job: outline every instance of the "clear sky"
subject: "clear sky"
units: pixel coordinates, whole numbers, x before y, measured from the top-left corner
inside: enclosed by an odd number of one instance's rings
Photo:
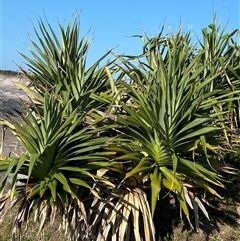
[[[46,0],[0,0],[0,69],[5,70],[17,70],[19,66],[24,67],[25,60],[19,55],[18,51],[30,56],[27,47],[30,43],[28,36],[28,32],[34,40],[35,38],[31,21],[36,25],[36,14],[43,19],[45,14],[49,22],[58,33],[58,21],[67,23],[76,12],[81,12],[80,16],[81,26],[81,36],[87,35],[91,38],[94,38],[89,54],[89,61],[90,63],[95,61],[108,50],[117,46],[115,52],[119,54],[123,53],[132,54],[140,54],[142,50],[142,46],[140,40],[130,36],[134,35],[141,34],[145,31],[153,38],[159,31],[162,25],[169,26],[176,32],[179,28],[180,21],[184,30],[192,29],[199,37],[202,29],[212,22],[214,12],[217,13],[217,20],[225,24],[229,20],[227,32],[240,27],[240,11],[239,0],[137,0]],[[92,29],[89,35],[88,32],[90,28]]]

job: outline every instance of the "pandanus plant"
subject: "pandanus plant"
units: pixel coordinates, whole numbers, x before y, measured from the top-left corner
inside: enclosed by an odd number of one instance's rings
[[[151,211],[153,216],[159,195],[162,189],[166,189],[174,193],[189,222],[189,207],[194,209],[196,228],[199,229],[198,216],[199,207],[208,218],[208,213],[203,204],[208,203],[203,192],[207,191],[217,196],[216,186],[224,187],[221,172],[228,169],[223,162],[221,154],[225,146],[229,146],[227,129],[225,123],[227,119],[223,116],[229,113],[218,106],[234,100],[239,100],[239,89],[226,92],[220,85],[214,85],[213,89],[209,88],[223,77],[223,71],[206,74],[203,74],[211,68],[212,61],[203,62],[202,60],[206,54],[205,51],[196,51],[196,46],[191,44],[190,32],[185,34],[180,32],[174,35],[164,36],[160,33],[157,37],[151,39],[147,36],[141,37],[144,44],[142,56],[125,56],[119,56],[123,64],[122,71],[129,77],[122,90],[127,97],[128,102],[122,102],[123,117],[118,116],[115,121],[123,126],[122,131],[126,142],[122,141],[117,145],[112,145],[109,150],[122,149],[122,154],[116,160],[130,160],[123,183],[134,176],[138,184],[149,183],[151,190]]]
[[[229,33],[226,33],[226,29],[227,25],[223,27],[217,23],[215,15],[214,19],[212,24],[202,30],[202,41],[199,41],[200,48],[199,51],[202,52],[201,57],[201,64],[207,66],[203,72],[202,71],[203,78],[210,75],[214,75],[221,72],[221,75],[213,81],[206,87],[206,91],[210,92],[216,89],[220,90],[220,94],[224,94],[229,95],[233,90],[232,98],[228,101],[222,103],[217,106],[222,110],[227,112],[228,117],[227,120],[227,126],[234,134],[239,127],[239,94],[233,91],[239,90],[240,67],[239,64],[239,30],[236,29]]]
[[[113,80],[116,76],[116,67],[110,62],[100,67],[100,63],[109,53],[105,55],[89,68],[86,67],[87,53],[89,46],[89,41],[79,40],[79,22],[77,18],[65,28],[59,24],[62,39],[61,43],[50,24],[46,25],[39,19],[39,30],[35,29],[39,44],[33,41],[31,42],[35,49],[31,50],[32,58],[25,55],[22,56],[28,61],[30,71],[21,70],[30,82],[29,86],[16,84],[29,94],[29,101],[25,104],[26,114],[21,115],[22,120],[19,122],[13,119],[7,120],[1,119],[1,124],[11,130],[20,141],[25,150],[17,156],[6,157],[0,156],[0,171],[5,173],[0,186],[3,195],[0,201],[1,213],[7,213],[9,209],[18,206],[14,223],[13,236],[19,231],[19,238],[21,238],[23,223],[29,224],[32,212],[34,214],[34,223],[39,220],[39,234],[41,234],[48,219],[53,226],[57,215],[61,214],[61,227],[66,230],[70,240],[130,240],[133,236],[140,240],[144,237],[148,240],[154,240],[154,226],[145,193],[138,188],[131,190],[118,184],[124,177],[124,167],[120,162],[112,160],[117,152],[104,150],[118,134],[119,125],[115,123],[110,123],[105,116],[100,116],[99,113],[111,114],[114,104],[119,102],[120,97],[117,90],[118,79]],[[5,190],[10,177],[12,181],[10,190]],[[11,201],[10,206],[6,207],[9,199]],[[130,228],[129,223],[134,227],[134,231]],[[131,206],[134,200],[136,205]]]
[[[225,147],[229,145],[227,123],[227,117],[230,110],[223,107],[228,103],[239,100],[239,88],[231,88],[227,91],[217,84],[223,77],[236,84],[239,80],[238,76],[239,64],[233,64],[232,56],[240,56],[234,51],[222,51],[231,55],[223,61],[220,55],[218,61],[207,58],[208,49],[202,46],[199,52],[198,46],[191,43],[190,32],[165,35],[161,32],[156,38],[143,37],[143,53],[139,56],[120,56],[100,67],[101,61],[108,55],[110,51],[87,69],[87,53],[90,42],[84,38],[79,41],[79,19],[74,21],[65,28],[60,24],[61,42],[49,23],[45,25],[40,18],[38,27],[35,31],[39,43],[31,41],[35,49],[31,51],[32,57],[22,55],[28,62],[29,72],[22,69],[23,74],[30,80],[30,86],[17,85],[31,95],[29,101],[25,103],[26,113],[22,115],[22,122],[1,120],[1,124],[10,129],[21,142],[26,151],[15,157],[0,157],[0,171],[6,172],[0,187],[3,194],[0,203],[0,211],[4,211],[8,198],[11,202],[10,209],[19,204],[14,223],[21,233],[23,222],[28,223],[34,211],[34,221],[40,221],[39,234],[48,220],[53,224],[56,216],[61,213],[62,225],[71,240],[114,240],[119,241],[138,240],[155,241],[153,217],[162,188],[174,194],[189,221],[189,207],[193,209],[196,217],[196,226],[198,230],[198,207],[208,218],[208,213],[203,203],[207,201],[203,194],[207,191],[218,196],[215,186],[225,187],[220,172],[227,169],[224,165],[221,155]],[[220,64],[220,71],[212,71],[213,60]],[[9,192],[4,192],[9,177],[13,178]],[[146,188],[151,190],[150,203],[147,197]],[[19,181],[19,174],[26,176]]]

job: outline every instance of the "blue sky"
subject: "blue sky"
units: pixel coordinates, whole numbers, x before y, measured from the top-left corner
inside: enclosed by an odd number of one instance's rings
[[[141,54],[142,46],[140,40],[130,36],[134,35],[141,34],[145,31],[153,38],[159,31],[162,25],[166,25],[166,32],[169,25],[176,32],[179,28],[180,21],[184,30],[190,29],[200,37],[201,29],[210,24],[213,18],[213,13],[216,12],[218,21],[226,24],[229,19],[227,32],[240,27],[240,11],[239,0],[173,0],[169,1],[157,0],[74,0],[14,0],[0,0],[0,69],[5,70],[17,70],[18,66],[25,67],[25,60],[19,55],[18,51],[25,54],[30,55],[27,48],[30,44],[28,34],[35,40],[32,24],[36,24],[36,14],[42,18],[46,15],[48,21],[58,33],[58,20],[61,23],[68,22],[75,12],[81,12],[80,16],[81,26],[81,36],[87,35],[91,38],[94,38],[89,54],[89,62],[92,63],[111,48],[115,48],[116,53]],[[90,34],[87,32],[91,28]]]

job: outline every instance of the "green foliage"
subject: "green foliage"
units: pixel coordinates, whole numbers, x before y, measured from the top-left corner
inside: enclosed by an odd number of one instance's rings
[[[42,104],[44,97],[46,91],[52,91],[53,89],[57,89],[58,93],[65,105],[68,105],[69,113],[70,113],[78,107],[80,112],[87,112],[100,105],[108,104],[107,96],[115,92],[114,85],[109,77],[109,72],[114,73],[113,67],[112,67],[110,62],[99,68],[101,61],[109,55],[110,51],[105,54],[100,58],[89,68],[86,67],[87,55],[91,42],[84,37],[79,40],[80,28],[79,19],[75,17],[75,20],[67,25],[66,29],[60,23],[59,26],[61,39],[61,43],[56,34],[49,23],[45,24],[40,18],[38,25],[39,31],[34,27],[35,33],[40,44],[38,44],[31,39],[31,42],[35,49],[30,51],[33,58],[27,56],[22,54],[22,55],[28,62],[29,71],[21,69],[25,76],[30,80],[31,84],[29,87],[19,84],[17,85],[21,88],[32,95],[36,96]],[[34,86],[34,90],[30,88]]]
[[[123,60],[126,75],[130,78],[130,84],[125,84],[124,90],[133,103],[122,103],[123,108],[127,115],[124,131],[126,138],[132,142],[125,144],[131,147],[129,153],[137,153],[132,166],[125,178],[141,174],[143,178],[151,179],[152,199],[152,214],[154,211],[157,199],[162,186],[176,193],[182,208],[188,218],[189,213],[187,203],[191,208],[195,198],[200,208],[207,214],[195,190],[196,186],[201,187],[217,195],[216,191],[212,188],[212,184],[222,186],[221,178],[217,171],[222,166],[218,153],[219,145],[227,144],[224,133],[225,124],[222,120],[223,112],[216,108],[217,104],[229,100],[232,94],[221,94],[221,89],[215,89],[210,92],[206,92],[206,88],[219,77],[221,73],[200,78],[207,66],[199,67],[201,60],[201,54],[193,56],[194,47],[190,45],[189,33],[183,36],[179,33],[168,38],[160,35],[155,39],[150,39],[146,36],[144,43],[144,55],[147,59],[147,64],[138,61],[141,67],[133,65],[134,56]],[[123,119],[118,122],[123,123]]]
[[[39,44],[33,41],[34,50],[30,50],[32,57],[21,55],[27,60],[30,71],[21,70],[31,83],[31,86],[17,85],[30,95],[30,100],[25,106],[27,114],[22,116],[22,122],[0,120],[0,124],[11,130],[25,148],[25,152],[15,157],[0,157],[0,171],[6,173],[0,186],[3,195],[0,201],[0,211],[4,211],[7,200],[11,200],[11,208],[20,203],[14,224],[21,231],[22,222],[28,223],[32,212],[34,213],[34,222],[39,221],[39,235],[48,219],[52,225],[58,212],[61,214],[63,227],[71,240],[155,240],[153,217],[157,201],[162,190],[172,193],[176,196],[181,208],[189,221],[189,208],[193,209],[195,216],[195,227],[199,230],[198,211],[199,207],[208,219],[208,213],[203,203],[208,203],[203,195],[206,191],[218,197],[217,187],[224,187],[222,172],[230,170],[223,162],[223,157],[233,142],[232,133],[238,122],[239,90],[239,47],[234,39],[237,30],[227,35],[217,27],[215,21],[208,28],[203,30],[203,42],[192,44],[191,32],[163,35],[163,31],[153,39],[146,36],[139,36],[143,42],[143,53],[138,56],[118,56],[101,67],[100,63],[112,52],[108,52],[87,69],[87,57],[90,41],[84,37],[79,40],[79,19],[77,18],[65,28],[59,24],[61,42],[49,23],[45,24],[40,18],[38,23],[39,31],[34,28]],[[3,192],[10,175],[12,179],[10,192]],[[147,201],[145,188],[151,190],[151,201]],[[19,180],[19,174],[26,176]]]
[[[11,76],[15,76],[19,75],[19,72],[14,71],[10,70],[0,70],[0,74]]]

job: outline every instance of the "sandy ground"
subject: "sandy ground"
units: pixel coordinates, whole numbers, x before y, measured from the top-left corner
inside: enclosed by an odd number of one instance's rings
[[[23,112],[24,110],[22,104],[22,100],[26,100],[27,96],[23,91],[18,88],[15,84],[17,82],[24,84],[27,84],[27,80],[17,75],[7,75],[0,73],[0,118],[8,120],[8,117],[16,119],[20,118],[17,112]],[[2,138],[3,130],[1,126],[0,127],[0,144],[3,144],[3,153],[1,154],[6,155],[13,154],[13,152],[17,152],[21,151],[20,146],[17,140],[12,134],[10,131],[7,131],[5,137],[4,143],[2,143]]]
[[[19,74],[20,75],[8,74],[4,74],[0,73],[0,87],[2,88],[6,87],[4,88],[11,88],[12,90],[14,89],[18,89],[15,85],[14,87],[14,83],[19,82],[25,84],[23,83],[27,83],[27,79],[23,77]]]
[[[27,82],[27,79],[17,75],[9,75],[1,74],[0,72],[0,96],[2,95],[6,95],[9,97],[21,97],[25,96],[24,92],[18,89],[19,88],[15,86],[15,83],[18,82],[24,84],[28,83]]]
[[[16,86],[15,85],[16,82],[19,82],[23,84],[27,84],[27,80],[16,75],[8,75],[0,74],[0,118],[6,119],[7,117],[8,116],[16,118],[18,117],[18,115],[16,111],[18,111],[22,112],[23,110],[22,103],[21,105],[21,100],[27,99],[26,98],[26,94]]]
[[[21,90],[17,87],[15,85],[16,82],[19,82],[23,84],[27,84],[27,80],[16,75],[5,75],[0,73],[0,119],[8,120],[9,117],[15,119],[19,119],[19,114],[16,112],[23,112],[24,110],[22,104],[22,100],[27,100],[27,95]],[[2,145],[2,155],[7,156],[13,156],[22,152],[23,149],[17,139],[10,131],[6,131],[4,137],[4,142],[3,139],[3,129],[0,125],[0,153]],[[0,173],[0,181],[3,174],[4,173]],[[11,177],[8,181],[11,182]]]
[[[9,75],[1,74],[0,72],[0,119],[8,119],[8,117],[13,118],[18,118],[18,115],[16,111],[20,111],[21,112],[23,111],[23,107],[21,101],[25,99],[26,99],[26,94],[16,86],[15,85],[16,82],[19,82],[23,84],[27,83],[27,80],[17,75]],[[12,149],[16,149],[18,145],[18,143],[10,132],[11,131],[7,131],[6,133],[4,145],[4,155],[7,155]],[[1,125],[0,128],[0,138],[2,135],[3,131]],[[0,141],[2,142],[1,138]]]

